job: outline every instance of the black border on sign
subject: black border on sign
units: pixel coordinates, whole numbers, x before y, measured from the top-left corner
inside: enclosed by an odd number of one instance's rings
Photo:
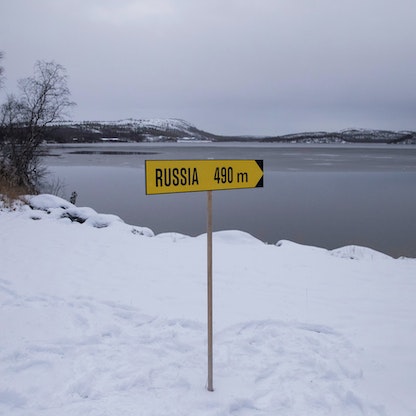
[[[263,173],[263,174],[256,186],[256,188],[259,187],[263,187],[264,185],[264,171],[263,167],[264,165],[264,161],[262,160],[255,160],[255,162],[256,162]]]

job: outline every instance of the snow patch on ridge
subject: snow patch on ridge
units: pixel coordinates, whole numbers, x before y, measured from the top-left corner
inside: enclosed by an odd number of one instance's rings
[[[248,233],[243,231],[235,230],[225,230],[213,232],[213,239],[217,242],[221,242],[229,244],[265,244],[265,243]],[[206,233],[196,237],[199,238],[206,238]]]
[[[330,253],[334,256],[348,259],[359,260],[385,260],[392,259],[392,257],[380,252],[370,248],[354,245],[347,246],[332,250]]]

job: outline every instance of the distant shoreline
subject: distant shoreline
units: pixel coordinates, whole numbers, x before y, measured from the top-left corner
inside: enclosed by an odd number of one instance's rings
[[[50,143],[75,143],[134,142],[174,142],[186,143],[196,142],[200,143],[211,142],[284,143],[329,144],[334,143],[399,144],[416,144],[416,131],[398,131],[363,129],[349,129],[336,132],[321,131],[317,132],[305,132],[290,134],[270,136],[251,136],[239,135],[231,136],[214,134],[206,132],[183,120],[175,119],[150,119],[142,120],[129,119],[113,122],[91,121],[80,122],[72,121],[61,122],[49,127],[46,141]]]

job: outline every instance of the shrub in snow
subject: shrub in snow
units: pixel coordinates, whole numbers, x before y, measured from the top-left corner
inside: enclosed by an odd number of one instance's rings
[[[75,206],[76,202],[77,194],[75,190],[74,192],[72,192],[70,199],[70,203],[74,204]]]

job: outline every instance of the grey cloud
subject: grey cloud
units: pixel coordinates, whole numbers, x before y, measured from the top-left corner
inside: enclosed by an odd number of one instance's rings
[[[126,117],[182,117],[202,128],[220,133],[275,134],[308,128],[339,129],[350,127],[415,128],[416,74],[416,30],[413,21],[416,11],[416,3],[412,0],[357,0],[343,1],[323,0],[261,0],[257,1],[233,0],[99,0],[84,1],[78,0],[14,0],[0,6],[0,48],[6,52],[4,63],[9,81],[29,74],[35,59],[54,59],[67,67],[73,97],[78,104],[73,117],[83,119],[91,118],[114,119]],[[10,22],[19,22],[19,27]]]

